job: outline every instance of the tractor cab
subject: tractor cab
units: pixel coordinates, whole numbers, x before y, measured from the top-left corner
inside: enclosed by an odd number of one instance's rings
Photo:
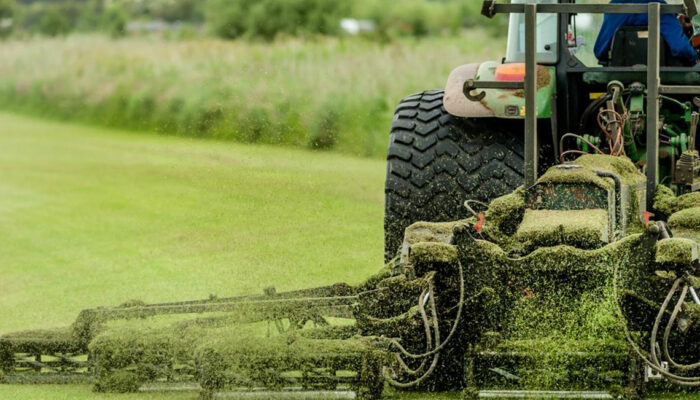
[[[614,36],[610,52],[609,60],[599,62],[603,66],[612,66],[621,67],[642,66],[646,64],[648,41],[648,27],[644,26],[623,26],[617,30]],[[664,41],[659,45],[661,46],[660,61],[660,66],[673,66],[680,67],[685,65],[678,57],[674,57],[667,43]]]
[[[561,24],[556,13],[538,13],[536,18],[537,50],[537,63],[542,64],[558,64],[560,50],[564,48],[582,64],[592,66],[641,66],[646,64],[649,30],[645,15],[612,13],[608,15],[610,21],[604,22],[604,14],[570,14],[566,23]],[[663,31],[671,27],[675,36],[669,38],[676,44],[687,40],[689,46],[697,47],[700,43],[700,30],[693,30],[693,23],[688,19],[674,24],[668,20],[662,30],[660,65],[670,67],[693,66],[695,62],[682,62],[678,56],[674,56]],[[509,16],[508,39],[504,63],[522,63],[525,59],[525,23],[524,14],[514,13]],[[604,5],[610,2],[606,0],[513,0],[511,4],[535,3],[544,5],[561,4],[573,4],[589,6]],[[606,50],[598,62],[592,62],[595,57],[593,47],[599,43],[603,45],[601,51]],[[692,13],[695,6],[692,0],[688,0],[682,5]],[[680,29],[686,30],[687,39],[679,38]],[[675,1],[671,0],[670,4],[682,4],[680,0]],[[483,5],[485,10],[490,9],[491,3]],[[560,42],[565,43],[563,47],[559,47]],[[640,0],[638,4],[645,4]]]
[[[546,64],[555,64],[558,58],[557,54],[558,48],[558,40],[560,36],[558,33],[558,20],[556,14],[537,14],[537,34],[538,40],[537,59],[539,63]],[[505,59],[505,63],[522,63],[525,59],[525,20],[524,14],[510,14],[509,23],[507,47]],[[541,0],[537,3],[548,4],[557,4],[558,0]],[[518,4],[526,3],[522,0],[516,0],[511,3]]]

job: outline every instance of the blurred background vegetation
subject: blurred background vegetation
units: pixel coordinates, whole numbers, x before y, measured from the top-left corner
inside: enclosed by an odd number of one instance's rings
[[[488,20],[480,16],[481,1],[437,0],[0,0],[0,108],[35,114],[169,134],[336,150],[373,157],[384,153],[394,107],[402,97],[421,90],[442,88],[450,70],[460,64],[501,58],[504,48],[505,20]]]
[[[137,22],[151,22],[150,29],[155,31],[161,27],[171,33],[197,36],[212,35],[227,39],[241,38],[271,40],[281,35],[310,37],[316,35],[342,35],[340,20],[350,18],[372,21],[375,26],[367,35],[383,40],[404,36],[422,37],[439,34],[454,34],[464,27],[487,26],[498,32],[500,23],[489,23],[479,16],[481,1],[437,0],[179,0],[0,0],[0,19],[9,19],[13,22],[3,30],[5,35],[13,31],[19,36],[39,34],[50,36],[64,35],[73,32],[87,32],[102,31],[116,36],[125,35],[130,24],[134,30],[149,30],[149,26]]]

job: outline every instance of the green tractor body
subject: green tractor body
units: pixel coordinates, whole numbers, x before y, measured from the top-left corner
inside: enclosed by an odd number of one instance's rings
[[[533,3],[484,1],[484,14],[511,13],[508,53],[503,63],[468,64],[453,71],[444,90],[409,96],[396,109],[388,155],[385,228],[386,266],[357,287],[343,284],[283,293],[268,288],[263,295],[156,304],[128,303],[118,307],[85,310],[70,327],[55,330],[18,332],[0,337],[0,379],[9,383],[93,382],[96,390],[118,392],[170,388],[198,390],[204,400],[224,393],[307,395],[379,399],[387,386],[399,390],[459,390],[465,398],[530,398],[637,399],[651,394],[684,392],[700,397],[700,300],[694,287],[700,286],[700,163],[695,145],[700,103],[700,66],[661,66],[660,14],[694,14],[694,2],[669,5],[583,3],[547,1]],[[631,55],[612,47],[612,66],[587,66],[579,56],[575,25],[583,14],[624,13],[649,14],[648,32],[635,36],[649,48],[647,65],[619,65]]]

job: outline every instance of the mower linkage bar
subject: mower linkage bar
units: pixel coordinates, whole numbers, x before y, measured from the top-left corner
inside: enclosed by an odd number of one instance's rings
[[[537,12],[551,14],[648,14],[648,4],[537,4]],[[482,13],[486,16],[491,18],[498,14],[525,13],[525,4],[499,4],[494,1],[486,1]],[[660,8],[661,14],[686,14],[690,12],[684,5],[678,4],[662,4]],[[693,15],[688,16],[693,17]]]
[[[316,298],[298,298],[263,300],[202,303],[182,305],[150,305],[127,308],[99,309],[92,310],[96,315],[101,315],[106,319],[125,319],[149,317],[158,315],[179,314],[190,314],[220,312],[236,312],[247,316],[277,314],[284,314],[320,308],[339,316],[349,315],[350,311],[345,309],[357,301],[357,296],[337,296],[339,297]]]
[[[468,79],[464,84],[463,89],[463,93],[469,100],[478,102],[484,99],[487,93],[483,92],[472,95],[472,91],[479,89],[487,89],[520,90],[524,89],[525,85],[524,81],[477,81],[473,79]]]
[[[475,81],[474,79],[470,79],[465,82],[464,90],[487,89],[524,89],[524,81]]]
[[[594,400],[610,400],[615,398],[608,393],[602,392],[570,391],[535,391],[513,390],[490,390],[488,391],[480,391],[478,397],[481,399],[554,399],[558,400],[567,399],[585,400],[589,399]]]
[[[141,307],[180,306],[198,305],[216,303],[227,303],[264,300],[298,298],[307,298],[336,297],[351,296],[355,294],[355,288],[343,283],[339,283],[333,285],[309,289],[305,289],[279,293],[272,287],[265,289],[265,294],[220,298],[215,295],[211,295],[209,299],[191,300],[187,301],[158,303],[141,305]],[[132,308],[135,306],[122,306],[114,308]]]

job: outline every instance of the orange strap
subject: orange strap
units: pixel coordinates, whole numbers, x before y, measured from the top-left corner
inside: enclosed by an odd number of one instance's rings
[[[477,224],[474,225],[475,230],[479,233],[481,233],[485,222],[485,214],[481,213],[479,213],[478,215],[477,213],[478,220]]]

